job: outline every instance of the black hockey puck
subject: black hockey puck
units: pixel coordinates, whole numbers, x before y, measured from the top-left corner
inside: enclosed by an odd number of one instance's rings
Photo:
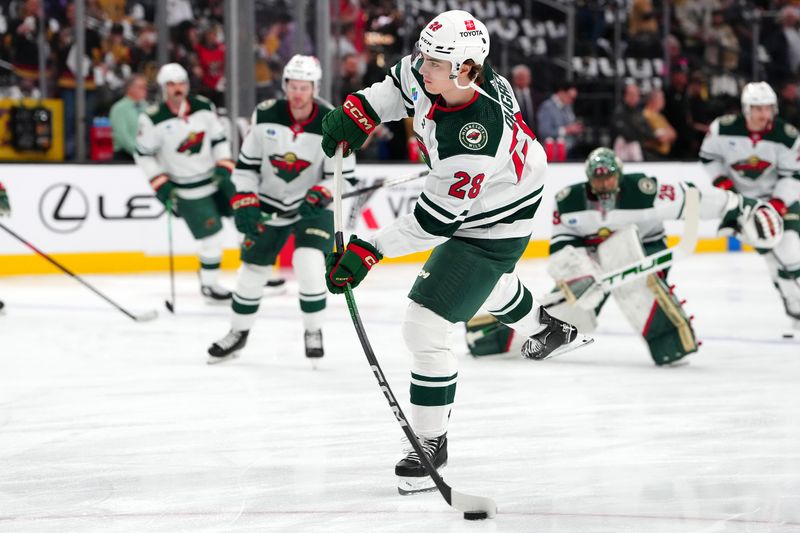
[[[792,339],[794,338],[794,334],[792,333],[784,333],[783,336],[784,339]]]
[[[272,279],[267,281],[265,286],[268,287],[277,287],[281,286],[285,284],[285,279],[281,278],[275,278],[277,279]]]
[[[483,511],[473,511],[469,512],[464,512],[464,520],[482,520],[488,518],[488,514]]]

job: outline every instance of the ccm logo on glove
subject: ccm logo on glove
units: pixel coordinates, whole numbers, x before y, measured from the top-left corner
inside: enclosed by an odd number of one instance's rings
[[[369,118],[364,110],[362,102],[356,97],[350,94],[346,99],[343,105],[343,109],[348,116],[354,121],[363,132],[369,134],[376,124]]]

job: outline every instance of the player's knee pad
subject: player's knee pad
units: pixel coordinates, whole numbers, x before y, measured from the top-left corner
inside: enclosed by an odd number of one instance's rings
[[[206,264],[219,263],[221,260],[224,243],[224,236],[223,231],[218,231],[217,233],[203,238],[199,240],[199,254],[201,263]]]
[[[456,372],[457,364],[452,349],[453,336],[455,328],[454,324],[415,302],[411,302],[407,308],[402,327],[403,338],[408,349],[412,352],[414,360],[413,368],[428,375],[450,375]]]
[[[325,274],[325,261],[324,254],[319,250],[312,248],[303,247],[295,249],[292,261],[294,270],[301,293],[326,293]]]

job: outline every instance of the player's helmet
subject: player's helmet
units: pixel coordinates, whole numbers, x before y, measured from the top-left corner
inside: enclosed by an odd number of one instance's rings
[[[756,105],[771,105],[773,108],[773,116],[777,116],[778,110],[778,102],[776,93],[767,82],[752,82],[745,85],[741,97],[741,102],[743,113],[747,118],[750,114],[750,107]]]
[[[282,88],[285,94],[287,91],[287,80],[311,81],[314,88],[314,97],[318,97],[320,83],[322,78],[322,72],[319,60],[315,56],[298,55],[291,58],[284,68],[282,78]]]
[[[490,45],[489,34],[485,25],[468,12],[459,10],[450,10],[442,13],[436,17],[422,29],[417,43],[419,51],[435,59],[451,62],[452,67],[450,79],[456,79],[460,68],[463,63],[470,59],[477,65],[482,65],[489,53]]]
[[[593,191],[601,197],[610,195],[616,193],[619,187],[619,180],[622,175],[623,164],[613,150],[605,147],[600,147],[591,152],[585,162],[585,171],[591,187],[594,178],[606,178],[610,176],[616,176],[617,180],[615,190],[594,191],[593,186]]]
[[[189,84],[189,79],[187,71],[178,63],[169,63],[164,65],[160,68],[156,78],[157,82],[161,87],[163,96],[166,98],[166,85],[168,82],[185,83]]]

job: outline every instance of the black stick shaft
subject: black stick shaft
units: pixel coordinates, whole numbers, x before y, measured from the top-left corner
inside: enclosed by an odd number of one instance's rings
[[[44,252],[39,249],[31,243],[0,222],[0,227],[19,241],[59,269],[63,272],[70,276],[90,290],[134,321],[138,321],[138,318],[92,286],[87,282]]]

